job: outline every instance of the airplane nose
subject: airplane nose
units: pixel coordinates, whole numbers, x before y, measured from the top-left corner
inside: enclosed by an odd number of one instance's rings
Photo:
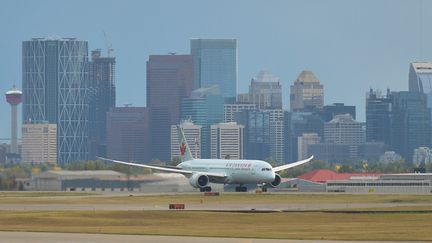
[[[274,179],[276,175],[275,172],[271,171],[271,178]]]
[[[266,178],[269,182],[270,183],[274,181],[275,177],[275,174],[272,170],[271,172],[267,174],[267,178]]]

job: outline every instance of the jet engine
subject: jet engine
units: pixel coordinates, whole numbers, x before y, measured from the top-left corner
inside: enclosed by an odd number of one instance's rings
[[[200,188],[205,187],[208,185],[209,181],[209,177],[207,175],[193,174],[189,179],[189,181],[190,185],[196,188]]]
[[[273,182],[272,182],[269,184],[273,187],[278,187],[276,186],[280,185],[281,181],[281,176],[279,174],[275,174],[275,178]]]

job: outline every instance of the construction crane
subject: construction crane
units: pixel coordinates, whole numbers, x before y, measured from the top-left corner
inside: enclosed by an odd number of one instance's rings
[[[112,43],[109,40],[105,31],[103,30],[104,37],[105,41],[105,43],[107,50],[107,56],[110,57],[111,57],[111,55],[114,50],[112,47]]]

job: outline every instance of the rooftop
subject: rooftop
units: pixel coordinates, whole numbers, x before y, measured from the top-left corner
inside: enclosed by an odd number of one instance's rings
[[[295,82],[310,83],[319,83],[319,81],[316,77],[313,72],[308,70],[303,70],[298,77]]]

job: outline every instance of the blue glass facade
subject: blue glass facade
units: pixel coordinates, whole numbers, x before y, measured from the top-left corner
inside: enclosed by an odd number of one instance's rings
[[[390,95],[389,90],[386,95],[382,95],[377,91],[371,89],[367,95],[366,102],[366,142],[382,142],[386,144],[386,145],[390,145],[391,133],[391,122],[392,102],[389,96]]]
[[[182,102],[181,115],[183,120],[192,120],[194,124],[202,126],[201,135],[201,158],[210,158],[210,127],[211,125],[219,123],[223,121],[224,100],[217,86],[213,86],[211,87],[194,90],[189,98],[184,98]]]
[[[245,140],[245,159],[258,159],[263,160],[271,156],[270,153],[270,116],[269,112],[246,110],[235,114],[234,118],[237,123],[245,126],[244,130]]]
[[[226,101],[235,101],[237,92],[237,39],[191,39],[191,54],[194,60],[194,76],[195,88],[206,87],[213,85],[218,85],[222,95]]]
[[[23,123],[50,123],[57,124],[57,159],[58,163],[63,164],[79,160],[86,160],[88,157],[88,106],[87,93],[88,89],[87,79],[88,45],[87,41],[81,41],[74,38],[54,39],[35,38],[22,43],[23,61],[22,73],[23,101]]]
[[[394,151],[404,157],[406,161],[411,162],[413,158],[414,149],[421,147],[431,147],[431,115],[430,110],[427,106],[427,100],[426,95],[418,92],[400,91],[402,92],[391,92],[392,108],[392,113],[391,146]]]
[[[323,137],[324,133],[324,121],[320,115],[310,112],[285,112],[284,119],[284,142],[285,140],[284,149],[284,157],[285,161],[293,161],[297,160],[298,156],[298,145],[297,141],[298,137],[303,135],[303,133],[315,133],[319,135],[317,136]]]

